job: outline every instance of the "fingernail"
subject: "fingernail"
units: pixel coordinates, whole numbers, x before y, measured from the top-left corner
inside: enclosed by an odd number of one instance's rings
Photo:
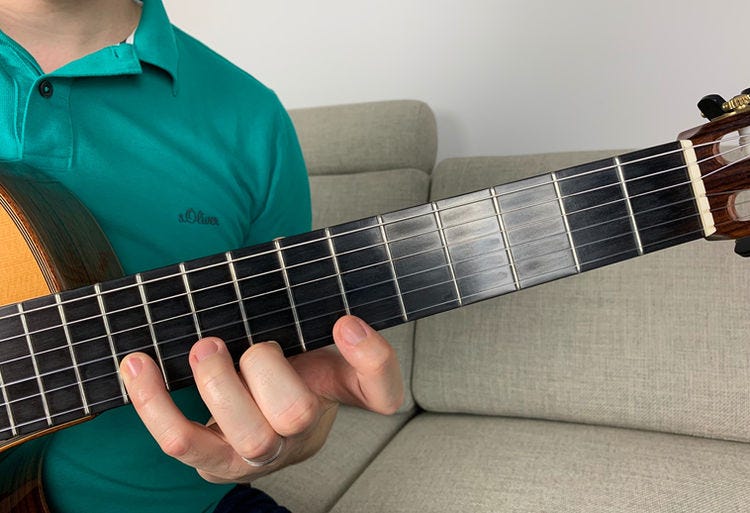
[[[342,334],[346,342],[352,345],[356,345],[363,341],[367,336],[367,331],[358,319],[348,319],[341,328]]]
[[[196,344],[193,350],[193,353],[195,357],[199,362],[210,356],[214,354],[218,351],[218,347],[215,341],[211,340],[203,340]]]
[[[125,361],[124,366],[127,373],[132,379],[138,376],[143,366],[141,359],[135,356],[131,356]]]

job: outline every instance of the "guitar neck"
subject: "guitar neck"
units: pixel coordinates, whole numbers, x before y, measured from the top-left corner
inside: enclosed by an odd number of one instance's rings
[[[675,142],[435,202],[134,275],[107,282],[0,307],[0,441],[44,431],[129,402],[117,370],[119,360],[128,353],[143,350],[158,361],[170,390],[192,384],[187,352],[198,338],[209,335],[223,337],[236,360],[251,343],[276,339],[288,356],[332,344],[331,326],[340,315],[354,314],[381,329],[710,235],[713,226],[690,142]]]

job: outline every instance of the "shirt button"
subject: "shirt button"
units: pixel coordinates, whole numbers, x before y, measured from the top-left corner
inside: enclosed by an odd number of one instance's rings
[[[54,89],[52,84],[49,80],[45,79],[39,83],[38,88],[39,93],[42,97],[46,98],[50,98],[53,94]]]

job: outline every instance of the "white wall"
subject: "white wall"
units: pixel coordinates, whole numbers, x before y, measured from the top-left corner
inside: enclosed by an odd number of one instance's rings
[[[539,1],[533,0],[277,0],[268,2],[220,0],[164,0],[172,21],[274,88],[288,108],[398,98],[414,98],[428,101],[438,116],[440,140],[439,157],[484,154],[507,154],[565,150],[644,147],[672,140],[678,132],[702,123],[695,105],[704,94],[717,93],[729,97],[750,86],[750,62],[747,39],[750,4],[747,0],[625,0],[617,3],[600,0]]]

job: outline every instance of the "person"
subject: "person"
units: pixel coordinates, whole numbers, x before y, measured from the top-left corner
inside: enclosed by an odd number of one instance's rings
[[[0,0],[0,168],[33,168],[66,185],[88,207],[106,233],[126,273],[133,273],[309,230],[310,202],[305,166],[292,123],[273,92],[171,24],[160,0]],[[275,343],[256,343],[245,352],[236,371],[223,340],[204,337],[193,345],[189,359],[196,385],[168,394],[156,363],[141,352],[124,357],[119,368],[132,405],[109,410],[89,421],[42,438],[45,448],[43,475],[46,498],[53,513],[139,511],[202,512],[235,505],[254,495],[251,488],[235,487],[313,455],[323,445],[341,402],[383,413],[395,412],[403,398],[403,385],[394,351],[380,335],[360,319],[345,315],[332,327],[336,346],[285,359]],[[37,449],[34,440],[8,452],[18,455]],[[0,462],[0,473],[14,472],[12,456]]]

